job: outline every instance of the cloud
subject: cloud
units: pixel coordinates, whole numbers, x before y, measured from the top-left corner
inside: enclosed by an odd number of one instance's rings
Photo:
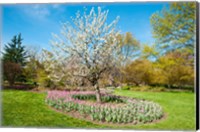
[[[60,4],[34,4],[30,5],[24,5],[19,7],[21,8],[18,8],[28,16],[38,20],[47,20],[50,15],[57,13],[62,13],[64,11],[64,7],[63,9]]]
[[[50,10],[47,5],[35,4],[37,5],[30,5],[22,7],[21,10],[25,13],[30,17],[34,17],[32,18],[43,20],[47,18],[50,14],[51,13]]]
[[[54,9],[59,9],[61,7],[60,4],[53,4],[52,7]]]

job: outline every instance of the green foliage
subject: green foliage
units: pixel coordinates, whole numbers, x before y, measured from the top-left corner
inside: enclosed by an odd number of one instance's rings
[[[136,85],[145,84],[149,84],[151,80],[152,74],[152,62],[148,61],[150,60],[145,59],[141,60],[142,59],[138,59],[134,61],[129,65],[128,65],[123,69],[124,73],[124,82],[127,83],[132,83]]]
[[[37,78],[36,80],[37,76],[37,73],[40,67],[41,63],[40,64],[38,57],[37,59],[37,54],[39,57],[39,55],[34,48],[36,47],[31,47],[31,49],[27,51],[28,55],[26,66],[25,65],[23,73],[26,77],[27,82],[33,83],[37,83]]]
[[[22,47],[22,41],[21,34],[17,35],[19,36],[15,35],[11,41],[11,42],[6,45],[5,44],[3,55],[3,68],[4,79],[7,80],[12,86],[15,82],[16,81],[23,81],[25,80],[23,74],[22,76],[23,67],[26,63],[27,54],[23,45]]]
[[[24,68],[23,73],[26,77],[26,81],[34,84],[39,86],[40,87],[48,88],[52,88],[54,87],[54,83],[48,78],[48,74],[45,70],[43,63],[44,62],[39,62],[39,60],[35,58],[33,58],[31,57]]]
[[[54,88],[55,86],[55,85],[48,76],[48,73],[45,71],[43,66],[41,66],[41,67],[37,69],[37,76],[36,81],[37,81],[39,86],[41,87]]]
[[[143,45],[141,58],[148,59],[157,59],[159,55],[159,52],[155,44],[151,46],[146,44],[144,45]]]
[[[157,92],[167,91],[168,90],[164,87],[158,86],[132,86],[130,90],[135,91],[144,91]]]
[[[157,59],[154,61],[150,61],[144,58],[142,59],[138,59],[134,61],[129,65],[128,65],[123,69],[124,73],[124,83],[139,85],[156,85],[154,86],[163,85],[167,85],[168,88],[183,88],[187,86],[189,86],[193,87],[194,85],[194,62],[193,57],[187,49],[182,49],[178,50],[169,52],[166,54],[161,56],[157,56]],[[143,51],[148,52],[150,53],[155,51],[147,46],[145,50]]]
[[[21,34],[17,35],[19,36],[15,35],[11,41],[11,42],[6,45],[5,46],[4,50],[5,50],[3,54],[3,62],[10,62],[22,65],[23,66],[25,65],[27,56],[27,51],[26,53],[25,48],[26,47],[22,46],[22,41],[23,39],[21,38]]]
[[[173,50],[187,47],[191,52],[193,55],[195,41],[196,27],[196,13],[195,15],[196,7],[197,2],[173,2],[172,4],[171,2],[169,9],[164,8],[161,12],[157,12],[152,15],[150,20],[153,28],[153,34],[157,41],[158,46],[165,50],[162,51],[171,51]]]
[[[129,61],[131,60],[138,55],[138,53],[140,46],[140,42],[129,32],[128,31],[125,35],[119,34],[117,37],[118,42],[119,40],[119,44],[121,47],[121,52],[124,57],[124,58],[123,62]]]
[[[191,61],[189,53],[181,51],[177,51],[169,53],[167,55],[160,57],[156,63],[156,67],[161,70],[161,78],[163,78],[163,82],[159,82],[162,83],[167,84],[170,86],[174,85],[180,87],[180,88],[186,85],[194,86],[194,72],[193,61]]]
[[[131,90],[129,89],[133,86],[124,85],[126,86],[122,86],[121,89],[124,90]]]

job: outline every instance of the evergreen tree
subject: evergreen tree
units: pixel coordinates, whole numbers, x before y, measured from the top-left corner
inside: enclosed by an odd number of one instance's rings
[[[24,67],[26,63],[27,53],[24,46],[22,46],[22,41],[21,34],[17,35],[15,35],[11,41],[11,42],[6,45],[5,46],[3,56],[3,63],[4,79],[8,81],[11,87],[15,82],[15,81],[22,77],[22,75],[23,65]]]
[[[22,66],[24,66],[26,62],[25,59],[26,61],[27,56],[27,52],[25,50],[25,46],[22,46],[22,41],[23,39],[21,38],[21,34],[17,35],[19,36],[15,35],[13,38],[10,43],[7,44],[4,49],[5,50],[3,54],[3,61],[6,62],[10,62],[14,63],[19,64]]]

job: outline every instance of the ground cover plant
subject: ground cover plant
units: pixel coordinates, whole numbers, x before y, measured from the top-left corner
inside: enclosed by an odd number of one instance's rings
[[[101,99],[103,103],[97,103],[96,100],[95,92],[91,91],[83,92],[77,92],[55,91],[49,91],[46,99],[46,103],[52,107],[62,111],[69,112],[73,111],[76,112],[78,111],[81,116],[90,116],[90,119],[94,121],[108,122],[117,123],[125,123],[123,124],[130,123],[136,124],[139,123],[145,123],[160,119],[163,115],[164,114],[162,108],[157,104],[156,103],[144,100],[126,98],[119,96],[107,94],[105,93],[101,95]],[[122,105],[115,105],[115,103],[122,103]],[[91,100],[95,101],[96,102],[91,102]],[[114,103],[109,103],[111,102],[116,102]],[[89,102],[87,101],[90,100]]]

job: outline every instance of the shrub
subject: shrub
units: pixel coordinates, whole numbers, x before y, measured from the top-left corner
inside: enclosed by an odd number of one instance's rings
[[[22,72],[22,68],[20,64],[15,63],[11,62],[3,62],[3,67],[4,79],[8,81],[11,87],[12,86],[13,86],[18,77],[20,76]]]
[[[125,85],[127,86],[122,86],[121,89],[124,90],[130,90],[131,88],[131,86]]]
[[[166,88],[158,86],[135,86],[133,87],[129,90],[136,91],[144,91],[157,92],[166,91]]]

